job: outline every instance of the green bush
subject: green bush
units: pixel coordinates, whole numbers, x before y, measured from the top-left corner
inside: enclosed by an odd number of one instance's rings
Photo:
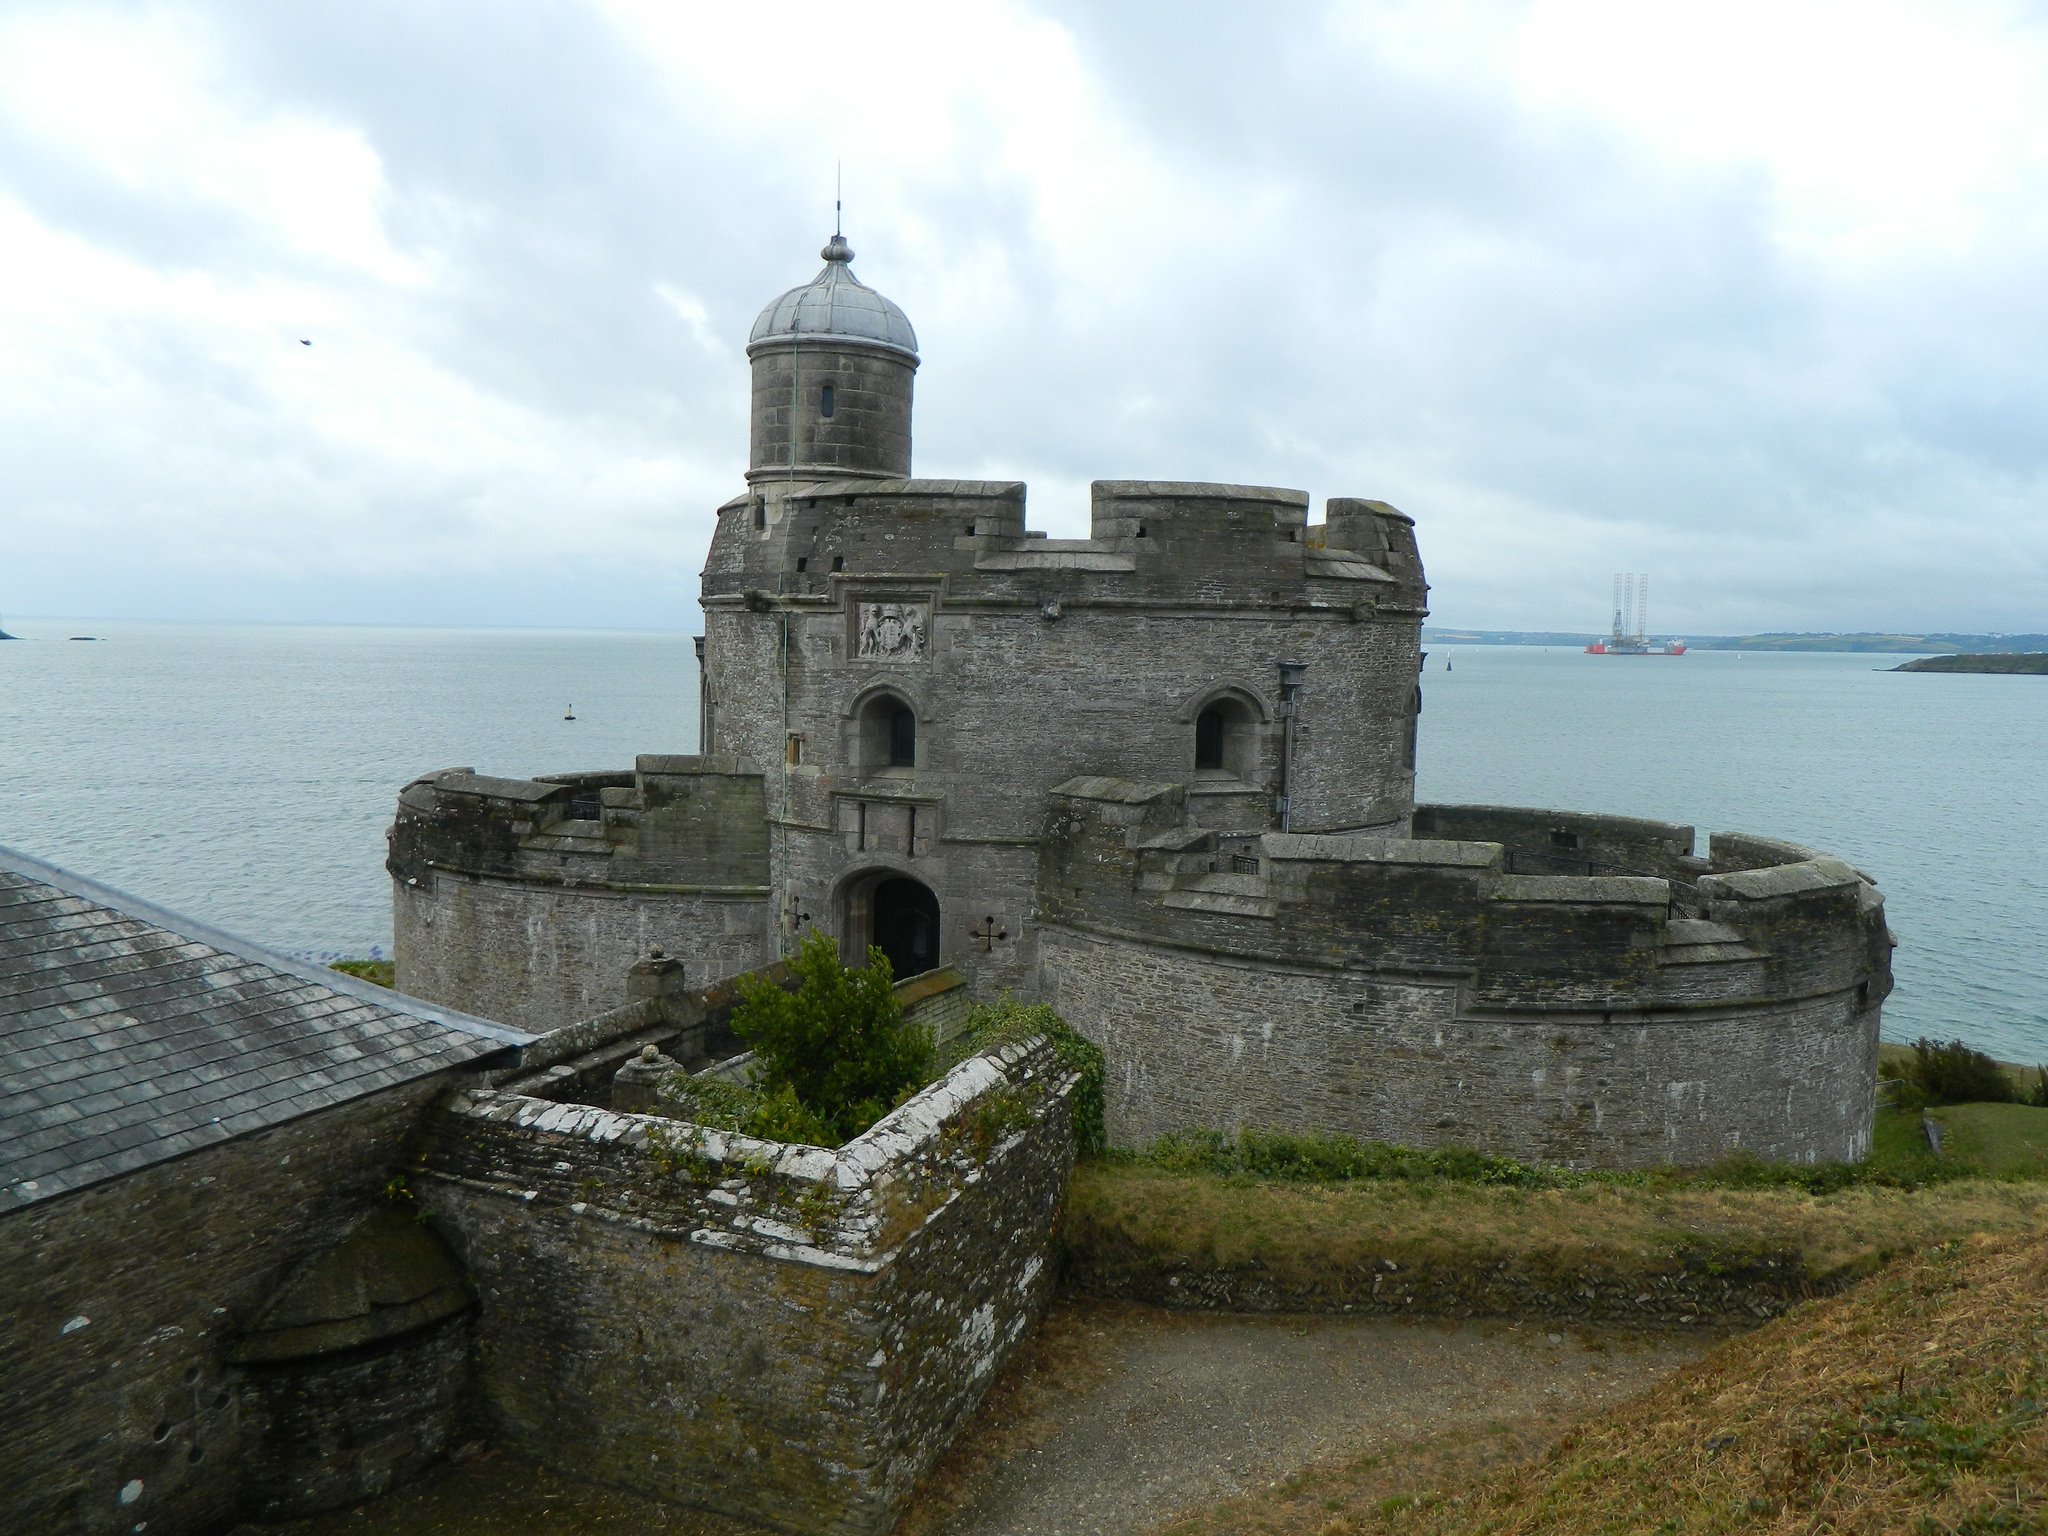
[[[652,1112],[689,1123],[777,1142],[832,1147],[841,1141],[832,1127],[799,1102],[787,1083],[775,1089],[693,1077],[678,1070],[661,1085]]]
[[[800,1126],[825,1136],[801,1138],[822,1145],[838,1145],[860,1134],[922,1086],[930,1077],[934,1056],[930,1032],[905,1023],[894,993],[890,964],[878,949],[871,949],[867,966],[843,968],[832,940],[814,930],[788,965],[798,984],[792,991],[758,976],[743,977],[731,1023],[734,1033],[754,1051],[755,1083],[763,1090],[760,1113],[793,1131]]]
[[[978,1005],[969,1012],[963,1032],[970,1055],[1042,1035],[1050,1039],[1056,1059],[1079,1078],[1069,1101],[1077,1150],[1083,1157],[1100,1153],[1107,1143],[1104,1127],[1104,1089],[1105,1059],[1101,1049],[1074,1030],[1047,1004],[1023,1004],[1007,994],[995,1003]]]
[[[1996,1060],[1955,1040],[1943,1044],[1923,1037],[1913,1043],[1914,1059],[1908,1068],[1908,1081],[1919,1088],[1927,1104],[1994,1103],[2012,1102],[2019,1096],[2009,1075]]]

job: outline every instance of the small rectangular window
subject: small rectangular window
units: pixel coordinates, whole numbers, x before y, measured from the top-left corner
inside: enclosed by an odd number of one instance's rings
[[[801,733],[789,733],[786,740],[786,762],[790,765],[799,765],[802,761],[802,743],[803,739]]]
[[[844,556],[834,555],[831,568],[833,572],[841,572],[844,568]]]
[[[1579,835],[1575,832],[1559,830],[1554,830],[1549,833],[1551,846],[1560,849],[1575,849],[1579,847],[1580,841]]]
[[[796,568],[799,573],[804,572],[807,567],[807,557],[798,557],[796,564]]]
[[[822,418],[829,419],[833,417],[835,410],[835,395],[834,386],[828,383],[822,386],[820,396],[820,414]]]
[[[756,500],[753,507],[753,518],[755,530],[765,529],[766,524],[765,505],[764,501]]]

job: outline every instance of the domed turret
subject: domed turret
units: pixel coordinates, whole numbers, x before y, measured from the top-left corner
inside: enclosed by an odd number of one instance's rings
[[[821,253],[826,264],[811,282],[786,291],[763,309],[751,330],[747,352],[753,369],[749,481],[778,478],[903,477],[910,473],[912,387],[918,360],[916,336],[903,309],[856,279],[851,269],[852,249],[836,231]]]
[[[855,252],[837,232],[820,253],[826,264],[810,283],[786,291],[762,310],[749,335],[749,353],[762,344],[787,339],[829,339],[887,348],[917,359],[916,336],[902,308],[858,280],[849,266]]]

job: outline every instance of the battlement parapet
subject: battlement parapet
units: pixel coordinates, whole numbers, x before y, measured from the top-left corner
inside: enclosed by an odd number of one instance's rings
[[[1412,1145],[1460,1145],[1585,1167],[1705,1162],[1742,1148],[1768,1158],[1857,1160],[1869,1152],[1879,1011],[1892,982],[1883,901],[1876,888],[1843,861],[1774,840],[1720,835],[1696,858],[1689,826],[1498,807],[1417,807],[1415,839],[1354,834],[1205,833],[1187,823],[1181,788],[1088,777],[1054,790],[1039,851],[1039,993],[1108,1055],[1110,1138],[1126,1146],[1185,1129],[1337,1132]]]
[[[1417,807],[1417,833],[1484,828],[1498,839],[1271,833],[1231,836],[1190,827],[1179,787],[1100,778],[1071,780],[1055,789],[1041,848],[1040,921],[1293,965],[1378,972],[1392,969],[1461,976],[1474,1006],[1645,1013],[1861,989],[1879,1000],[1890,988],[1882,895],[1841,860],[1768,839],[1717,835],[1706,859],[1692,857],[1692,829],[1675,824],[1497,807]]]
[[[467,766],[424,776],[405,786],[390,834],[387,867],[395,879],[417,885],[439,871],[550,884],[746,890],[765,888],[767,851],[763,777],[737,758],[644,754],[632,770],[560,774],[525,780],[480,775]]]
[[[1347,617],[1418,619],[1426,591],[1410,519],[1384,502],[1333,497],[1324,523],[1308,524],[1308,493],[1284,488],[1168,481],[1097,481],[1091,489],[1091,538],[1054,540],[1026,526],[1024,484],[956,480],[856,479],[762,484],[722,506],[701,589],[707,605],[775,606],[840,601],[843,588],[883,579],[944,585],[950,600],[1038,606],[1045,601],[1270,606],[1275,593],[1291,593],[1293,607],[1338,609]]]

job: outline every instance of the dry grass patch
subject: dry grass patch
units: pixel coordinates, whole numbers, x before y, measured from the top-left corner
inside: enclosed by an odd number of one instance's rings
[[[1844,1536],[2048,1531],[2048,1238],[2033,1236],[1957,1240],[1900,1263],[1844,1296],[1815,1304],[1725,1345],[1654,1393],[1575,1432],[1544,1458],[1461,1493],[1416,1483],[1372,1509],[1326,1521],[1316,1536],[1364,1533],[1600,1536],[1605,1533],[1831,1532]]]

